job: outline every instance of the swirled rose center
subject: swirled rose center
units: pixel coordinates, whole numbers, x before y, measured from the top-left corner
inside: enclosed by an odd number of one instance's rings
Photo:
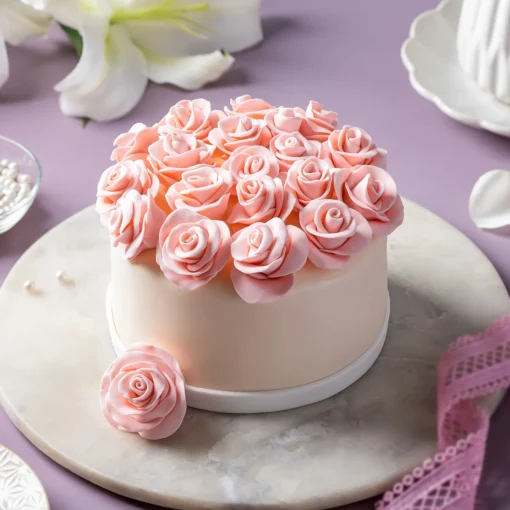
[[[324,226],[328,233],[334,233],[339,232],[342,228],[344,220],[342,213],[339,208],[333,207],[327,211],[324,220]]]
[[[115,181],[119,176],[119,173],[116,171],[112,171],[110,175],[109,176],[109,182],[111,183]]]
[[[177,138],[178,139],[173,139],[171,143],[171,149],[175,152],[179,154],[185,153],[193,148],[188,144],[185,140]]]
[[[262,240],[263,236],[262,232],[258,229],[254,229],[249,235],[248,238],[248,242],[250,249],[256,250],[260,247]]]
[[[353,195],[359,200],[368,205],[372,205],[374,210],[379,210],[382,205],[380,198],[384,195],[384,184],[381,180],[374,179],[368,173],[352,191]]]
[[[261,170],[264,166],[264,160],[262,157],[258,156],[249,156],[246,161],[246,169],[245,173],[251,174],[255,174],[261,171]]]
[[[294,137],[288,137],[285,141],[284,143],[286,147],[294,147],[299,145],[299,144],[298,140]]]
[[[349,128],[346,133],[347,148],[351,153],[359,152],[361,148],[362,142],[362,134],[360,130],[353,128]]]
[[[187,231],[183,233],[182,233],[179,240],[180,245],[182,249],[186,252],[187,252],[195,248],[198,242],[198,236],[195,232]]]
[[[250,197],[255,195],[260,191],[261,185],[258,181],[246,181],[241,184],[241,188],[243,195],[244,195],[249,198]]]
[[[218,177],[215,173],[210,175],[192,175],[187,177],[188,183],[194,187],[203,187],[208,185],[213,184],[218,181]]]
[[[321,178],[321,172],[319,166],[315,163],[307,163],[302,170],[302,176],[307,180],[312,181],[317,180]]]
[[[249,131],[253,128],[253,124],[251,119],[248,117],[242,117],[236,128],[236,133],[244,133]]]

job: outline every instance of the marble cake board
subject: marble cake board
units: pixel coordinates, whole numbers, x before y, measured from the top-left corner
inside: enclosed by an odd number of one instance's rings
[[[510,299],[493,266],[476,246],[446,222],[416,204],[406,201],[406,223],[389,238],[390,292],[392,307],[387,341],[378,360],[365,376],[341,393],[325,401],[298,409],[268,414],[230,415],[190,409],[180,430],[167,440],[153,442],[114,430],[101,415],[98,403],[98,385],[103,372],[115,355],[109,337],[103,302],[109,278],[108,239],[92,208],[80,212],[44,236],[21,257],[0,290],[0,401],[16,426],[42,451],[65,467],[96,484],[134,499],[178,509],[288,508],[293,510],[330,508],[379,494],[435,450],[436,364],[444,348],[457,336],[482,330],[499,317],[510,312]],[[43,293],[35,297],[22,288],[26,279],[34,280]],[[75,282],[68,285],[59,284],[54,273],[63,268]],[[482,403],[492,413],[503,395],[499,394]]]

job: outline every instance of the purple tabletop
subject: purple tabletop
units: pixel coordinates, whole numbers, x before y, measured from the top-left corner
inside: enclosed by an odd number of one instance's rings
[[[421,12],[434,6],[435,0],[401,1],[397,2],[318,0],[314,2],[293,0],[265,1],[263,8],[265,39],[262,44],[241,54],[231,70],[218,82],[197,93],[189,93],[170,87],[150,85],[141,103],[126,118],[106,124],[90,123],[84,130],[79,120],[64,117],[58,109],[58,96],[52,87],[71,70],[77,60],[70,48],[54,31],[48,40],[9,49],[12,76],[0,93],[0,134],[21,141],[37,155],[43,167],[42,187],[35,203],[24,219],[12,230],[0,236],[0,283],[23,252],[43,234],[69,216],[92,203],[99,174],[108,166],[112,139],[138,121],[151,124],[163,116],[170,106],[182,98],[207,97],[217,108],[228,103],[229,98],[248,93],[255,97],[262,97],[275,104],[305,105],[312,98],[339,112],[341,124],[362,125],[381,146],[389,150],[389,167],[403,195],[427,207],[457,227],[481,247],[494,264],[508,287],[510,283],[510,239],[479,231],[470,221],[467,208],[469,193],[478,176],[492,168],[510,168],[510,140],[461,125],[445,116],[432,104],[421,98],[412,88],[400,59],[400,46],[408,35],[410,23]],[[85,510],[96,509],[127,510],[154,507],[117,496],[78,478],[43,455],[19,433],[0,408],[0,442],[15,451],[33,467],[47,489],[52,510]],[[492,420],[485,469],[478,497],[478,509],[504,510],[509,508],[510,494],[510,448],[508,440],[510,425],[510,397],[506,397]],[[348,506],[349,510],[364,510],[374,506],[372,501]]]

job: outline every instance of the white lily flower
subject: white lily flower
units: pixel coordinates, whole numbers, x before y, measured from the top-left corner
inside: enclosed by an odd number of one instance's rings
[[[51,21],[50,17],[21,3],[20,0],[2,0],[0,4],[0,87],[5,83],[9,75],[9,66],[6,43],[14,45],[20,44],[25,40],[31,37],[43,35],[47,32]]]
[[[60,92],[60,104],[63,114],[88,118],[98,121],[108,121],[125,115],[140,101],[149,80],[159,83],[169,83],[188,90],[195,90],[218,78],[231,67],[234,58],[224,52],[239,51],[255,44],[262,39],[259,9],[260,0],[148,0],[23,0],[48,11],[58,20],[79,31],[83,40],[83,53],[77,66],[55,89]]]

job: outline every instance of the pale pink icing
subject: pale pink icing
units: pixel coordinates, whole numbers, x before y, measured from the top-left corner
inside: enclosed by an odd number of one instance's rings
[[[355,210],[350,208],[340,200],[324,199],[326,200],[314,200],[301,210],[299,216],[300,224],[309,241],[309,252],[308,257],[315,266],[324,269],[339,269],[349,260],[351,255],[361,252],[368,246],[372,238],[372,229],[362,214]]]
[[[284,220],[290,215],[294,207],[296,199],[288,190],[284,190],[284,186],[279,178],[274,179],[266,175],[262,175],[240,180],[236,187],[236,191],[238,202],[234,206],[228,218],[228,222],[234,224],[250,224],[258,222],[265,222],[276,216]]]
[[[218,122],[218,127],[212,130],[209,134],[209,142],[225,154],[230,155],[237,149],[244,146],[252,146],[259,145],[267,147],[271,138],[271,134],[263,122],[244,115],[228,116]]]
[[[333,192],[333,174],[336,170],[332,168],[331,162],[327,160],[322,160],[315,157],[308,157],[294,162],[288,171],[285,187],[297,198],[296,207],[299,210],[306,206],[311,200],[330,198]]]
[[[152,440],[162,439],[170,436],[176,432],[182,424],[187,410],[184,378],[177,361],[166,351],[158,347],[142,343],[138,343],[130,346],[123,355],[112,362],[102,377],[100,391],[100,400],[103,413],[110,424],[119,430],[138,434],[144,438]]]
[[[148,155],[148,149],[150,145],[158,140],[158,131],[157,127],[148,127],[142,123],[137,123],[132,126],[128,132],[120,135],[115,139],[114,144],[116,146],[111,155],[111,160],[119,162],[128,159],[135,160],[142,159],[146,159]]]
[[[402,223],[404,215],[402,200],[398,194],[396,184],[388,172],[381,168],[370,165],[363,165],[339,170],[334,177],[334,184],[336,197],[344,202],[350,207],[360,212],[368,221],[375,235],[388,235]]]
[[[250,146],[248,147],[241,147],[235,150],[227,161],[222,165],[225,169],[229,170],[232,175],[234,181],[238,182],[243,179],[265,175],[275,178],[279,173],[279,163],[275,155],[267,148],[259,146]]]
[[[243,95],[230,100],[232,110],[228,110],[225,106],[225,112],[229,115],[246,115],[255,119],[263,119],[266,113],[276,108],[264,100],[257,98],[253,98],[249,95]]]
[[[212,220],[189,209],[179,209],[170,214],[160,229],[156,260],[167,279],[174,283],[184,290],[194,290],[206,284],[220,272],[230,258],[231,238],[229,228],[224,222]]]
[[[108,225],[110,213],[113,211],[118,200],[133,188],[142,194],[149,194],[153,197],[157,196],[160,186],[158,178],[147,169],[146,163],[142,160],[133,161],[127,160],[116,164],[104,171],[100,178],[97,189],[96,210],[100,216],[102,224],[106,226]]]
[[[166,116],[158,124],[159,134],[164,135],[172,133],[192,134],[201,140],[205,140],[212,128],[216,127],[219,120],[226,116],[223,112],[216,110],[212,110],[210,102],[204,99],[196,99],[194,100],[181,100],[176,105],[172,106]]]
[[[249,303],[270,303],[280,298],[290,290],[294,283],[294,274],[305,265],[308,254],[308,244],[306,236],[303,231],[296,227],[286,224],[279,218],[274,218],[265,223],[255,223],[240,231],[233,236],[232,249],[232,255],[234,263],[231,273],[232,280],[235,290],[243,300]]]
[[[172,133],[162,137],[156,142],[149,147],[149,156],[148,160],[154,171],[166,185],[171,185],[180,180],[183,172],[194,166],[208,163],[211,158],[213,148],[194,136],[180,133]]]
[[[273,136],[282,133],[290,133],[300,131],[302,122],[303,122],[305,113],[301,108],[286,108],[282,107],[278,109],[267,113],[264,119]]]
[[[131,260],[145,250],[155,248],[157,244],[159,231],[165,219],[165,214],[156,204],[152,196],[148,195],[142,195],[133,188],[118,200],[114,209],[110,214],[108,225],[114,247],[118,247],[125,259]]]
[[[212,219],[219,220],[223,218],[227,210],[230,194],[229,192],[232,186],[232,176],[227,170],[207,165],[200,165],[182,173],[182,180],[172,185],[169,189],[166,195],[166,199],[172,210],[184,208],[191,209]]]
[[[320,103],[311,100],[306,110],[306,115],[301,126],[300,132],[307,138],[311,140],[316,140],[324,143],[328,138],[331,132],[335,130],[338,124],[338,117],[337,112],[325,110]]]
[[[321,143],[316,141],[312,141],[308,140],[297,131],[292,133],[282,133],[272,138],[270,144],[270,149],[276,156],[279,162],[280,168],[280,172],[287,172],[292,164],[297,160],[313,156],[318,157],[324,156]]]
[[[374,165],[386,169],[387,152],[383,149],[379,149],[372,141],[371,136],[359,127],[345,126],[340,130],[335,130],[329,135],[328,140],[324,142],[324,146],[335,167],[342,168],[346,168],[358,165]]]

